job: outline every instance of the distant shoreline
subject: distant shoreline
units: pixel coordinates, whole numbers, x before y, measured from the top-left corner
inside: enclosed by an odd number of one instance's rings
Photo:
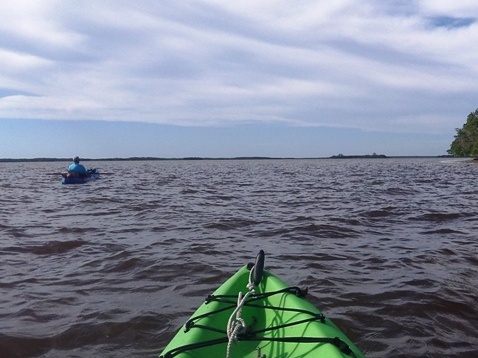
[[[172,158],[150,157],[138,157],[116,158],[85,158],[81,159],[82,162],[95,161],[191,161],[214,160],[220,161],[221,160],[315,160],[336,159],[340,160],[345,159],[377,159],[400,158],[459,158],[448,155],[426,156],[396,156],[374,155],[335,155],[330,157],[262,157],[258,156],[248,157],[226,157],[222,158],[218,157],[192,157]],[[72,158],[20,158],[16,159],[14,158],[0,158],[0,163],[19,162],[71,162]]]
[[[334,159],[363,159],[370,158],[377,159],[382,158],[386,158],[388,157],[383,154],[375,154],[375,153],[371,155],[345,155],[341,154],[332,156],[331,158]]]

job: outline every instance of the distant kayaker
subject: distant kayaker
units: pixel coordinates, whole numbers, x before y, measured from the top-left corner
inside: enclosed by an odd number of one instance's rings
[[[80,163],[80,158],[77,156],[73,158],[73,163],[68,168],[68,173],[72,175],[73,176],[77,176],[82,177],[87,175],[87,171],[85,167],[81,164]]]

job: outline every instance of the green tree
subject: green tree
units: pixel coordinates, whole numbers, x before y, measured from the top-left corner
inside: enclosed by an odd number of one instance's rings
[[[468,115],[466,123],[464,124],[462,128],[456,128],[456,134],[448,152],[450,154],[457,156],[466,156],[478,157],[478,109]]]

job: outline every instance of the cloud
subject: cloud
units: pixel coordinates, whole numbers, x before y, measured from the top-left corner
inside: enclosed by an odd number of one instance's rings
[[[446,122],[455,117],[459,121],[476,106],[478,64],[477,31],[476,19],[468,15],[478,12],[474,1],[440,4],[434,1],[371,1],[345,0],[330,2],[302,1],[291,3],[273,0],[230,2],[215,0],[191,2],[158,1],[85,1],[81,2],[40,0],[1,4],[0,8],[6,20],[0,24],[0,113],[5,118],[81,119],[137,121],[191,126],[227,125],[232,123],[275,122],[301,126],[330,126],[385,130],[412,130],[426,131],[449,130]]]
[[[477,14],[478,8],[478,3],[473,0],[447,1],[423,0],[418,2],[421,13],[427,15],[443,16],[460,17],[468,17],[472,14]]]

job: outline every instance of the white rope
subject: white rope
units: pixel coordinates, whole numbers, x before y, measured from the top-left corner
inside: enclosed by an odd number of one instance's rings
[[[254,293],[254,285],[252,281],[252,277],[254,268],[250,271],[249,282],[247,286],[248,292],[243,296],[242,292],[239,292],[238,297],[237,305],[235,309],[232,313],[228,321],[227,327],[227,331],[228,341],[226,358],[229,358],[232,344],[237,342],[239,333],[246,331],[246,325],[244,321],[241,316],[242,312],[242,308],[247,300],[248,296]]]

